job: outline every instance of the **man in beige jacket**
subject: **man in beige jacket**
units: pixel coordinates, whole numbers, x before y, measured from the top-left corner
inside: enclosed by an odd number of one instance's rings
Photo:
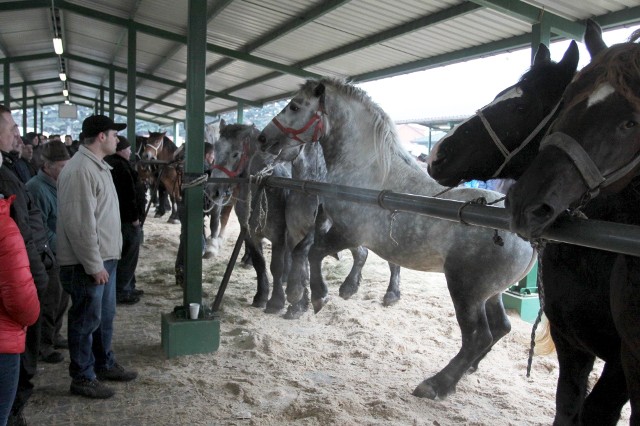
[[[84,120],[82,128],[83,137],[81,146],[62,171],[58,179],[57,257],[61,267],[60,277],[63,288],[70,294],[72,303],[68,313],[68,342],[71,361],[69,370],[72,380],[70,388],[71,393],[91,398],[109,398],[115,393],[112,389],[102,384],[102,380],[128,381],[137,378],[137,372],[125,369],[116,362],[111,347],[116,300],[115,293],[115,282],[117,263],[121,255],[122,243],[118,198],[110,172],[111,168],[103,159],[116,151],[117,132],[124,129],[127,125],[116,123],[104,115],[94,115]]]

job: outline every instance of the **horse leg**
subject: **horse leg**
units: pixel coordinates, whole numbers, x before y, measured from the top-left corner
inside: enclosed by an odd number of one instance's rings
[[[387,307],[396,304],[400,299],[400,271],[401,267],[393,263],[389,262],[390,275],[390,279],[389,284],[387,290],[383,299],[383,306]]]
[[[324,233],[316,231],[314,243],[309,252],[310,276],[311,300],[315,313],[319,312],[329,299],[328,292],[328,287],[322,273],[322,261],[326,256],[354,246],[354,244],[346,239],[344,232],[338,232],[334,226],[328,232]]]
[[[368,256],[368,249],[362,246],[348,249],[351,251],[353,259],[353,264],[349,274],[339,288],[339,295],[344,299],[348,299],[352,296],[357,293],[362,276],[361,272]]]
[[[551,323],[551,334],[556,347],[559,366],[559,374],[556,393],[556,413],[553,425],[575,425],[579,424],[580,414],[585,398],[587,391],[588,381],[588,377],[593,367],[595,356],[589,353],[578,350]]]
[[[624,371],[620,362],[617,359],[616,362],[606,362],[601,375],[592,390],[586,398],[583,407],[580,420],[580,424],[585,425],[607,425],[614,426],[618,424],[622,408],[629,399]]]
[[[485,310],[489,326],[493,341],[490,347],[474,360],[472,365],[468,371],[472,373],[477,370],[479,362],[488,354],[495,343],[511,331],[511,325],[508,317],[505,311],[502,301],[502,294],[500,293],[493,296],[485,302]]]
[[[614,322],[621,338],[621,359],[631,403],[631,410],[630,425],[640,425],[640,322],[638,318],[640,314],[640,258],[631,256],[618,255],[615,261],[611,277],[611,305]]]
[[[309,232],[295,247],[292,252],[292,262],[290,271],[288,275],[286,293],[288,302],[294,304],[300,301],[309,282],[309,262],[308,257],[310,248],[314,242],[314,232]]]
[[[288,272],[291,262],[290,258],[291,254],[287,247],[284,236],[281,240],[276,242],[272,241],[272,252],[270,268],[273,279],[272,293],[271,297],[267,303],[265,311],[267,313],[276,313],[282,310],[285,306],[285,296],[283,287],[284,281],[287,277]]]
[[[154,217],[158,218],[163,216],[166,212],[166,207],[168,203],[168,194],[166,189],[162,183],[159,183],[157,189],[157,197],[158,203],[156,209],[155,215]]]
[[[493,343],[493,339],[486,314],[484,301],[480,301],[475,293],[459,290],[473,287],[465,284],[464,271],[448,268],[445,264],[445,274],[449,290],[454,306],[458,323],[461,329],[462,343],[461,349],[453,358],[446,367],[435,375],[421,382],[413,392],[415,396],[433,399],[437,397],[441,398],[455,391],[456,384],[467,370],[471,367],[476,358],[488,350]]]
[[[219,221],[221,206],[217,204],[214,204],[210,212],[210,235],[206,242],[206,248],[205,255],[202,257],[206,259],[213,257],[218,253],[220,245],[218,239],[216,238],[218,231],[219,225]]]
[[[261,243],[253,240],[248,236],[245,240],[245,245],[246,251],[250,256],[252,260],[252,263],[257,275],[257,291],[253,299],[252,307],[265,308],[269,297],[269,288],[270,286],[266,270],[266,264],[262,249]]]
[[[231,212],[235,203],[231,203],[233,204],[226,205],[222,207],[222,210],[219,215],[220,216],[219,220],[220,226],[219,232],[217,236],[219,238],[223,238]]]
[[[246,268],[250,267],[254,264],[251,263],[253,262],[250,250],[247,244],[245,244],[245,250],[243,255],[241,259],[241,265]],[[260,250],[262,250],[262,245],[260,242]]]

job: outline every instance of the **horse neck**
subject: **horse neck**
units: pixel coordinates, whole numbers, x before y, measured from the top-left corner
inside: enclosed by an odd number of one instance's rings
[[[303,146],[299,154],[292,162],[292,178],[305,180],[324,181],[326,180],[327,171],[321,146],[317,143],[305,143]]]

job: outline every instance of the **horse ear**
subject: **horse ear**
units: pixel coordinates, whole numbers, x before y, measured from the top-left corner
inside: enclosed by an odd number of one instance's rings
[[[314,96],[317,97],[321,97],[325,92],[325,85],[322,83],[320,83],[315,87],[314,92]]]
[[[219,130],[221,131],[226,127],[226,123],[224,119],[220,119],[219,124]]]
[[[559,63],[561,65],[568,70],[572,77],[575,72],[579,61],[579,51],[576,41],[572,40],[569,46],[562,59]]]
[[[545,44],[541,43],[540,44],[536,53],[534,57],[533,65],[536,65],[540,63],[546,63],[550,62],[551,58],[550,56],[550,52],[548,48]]]
[[[601,51],[607,48],[607,46],[604,42],[602,38],[602,29],[593,19],[589,19],[586,21],[586,25],[584,37],[584,42],[592,59]]]

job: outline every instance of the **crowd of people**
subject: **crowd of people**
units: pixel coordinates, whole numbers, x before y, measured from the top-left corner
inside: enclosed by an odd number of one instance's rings
[[[38,362],[55,363],[65,362],[64,350],[68,350],[71,393],[85,397],[104,399],[115,394],[105,381],[132,381],[138,373],[119,364],[112,349],[113,323],[117,305],[131,305],[139,301],[144,291],[136,287],[135,270],[137,265],[145,211],[145,190],[130,162],[131,146],[127,139],[116,134],[127,126],[102,115],[94,115],[84,120],[78,140],[67,134],[63,141],[60,136],[29,133],[22,137],[9,109],[0,105],[0,227],[3,231],[0,235],[0,425],[25,425],[24,409],[34,389],[33,381]]]

